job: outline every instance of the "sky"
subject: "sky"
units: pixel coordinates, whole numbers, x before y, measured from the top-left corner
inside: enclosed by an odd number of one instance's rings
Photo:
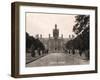
[[[56,14],[42,13],[26,13],[26,32],[28,32],[30,36],[34,36],[34,37],[38,34],[42,34],[42,37],[46,38],[49,37],[49,33],[52,37],[53,35],[53,29],[55,28],[55,24],[57,24],[57,28],[59,29],[59,37],[60,37],[62,33],[64,38],[68,38],[70,34],[71,35],[75,33],[72,31],[73,27],[73,26],[75,23],[75,16],[77,15],[62,14]]]

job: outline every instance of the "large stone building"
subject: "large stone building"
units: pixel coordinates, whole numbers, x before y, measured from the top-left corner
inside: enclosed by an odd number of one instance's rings
[[[54,53],[58,52],[56,53],[64,52],[64,44],[70,39],[68,38],[63,38],[63,34],[61,35],[59,35],[59,29],[57,29],[57,24],[55,24],[55,28],[53,30],[53,35],[52,37],[50,33],[48,36],[48,38],[43,38],[41,34],[36,36],[36,37],[40,38],[39,39],[45,46],[49,51],[49,52]]]

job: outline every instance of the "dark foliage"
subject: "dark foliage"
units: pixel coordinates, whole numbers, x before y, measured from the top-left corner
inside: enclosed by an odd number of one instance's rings
[[[36,39],[32,36],[28,36],[30,35],[26,32],[26,49],[29,50],[27,49],[36,50],[44,50],[45,48],[44,44],[38,39]]]
[[[75,17],[76,19],[75,23],[76,21],[76,23],[73,27],[73,32],[78,36],[76,37],[75,38],[71,40],[66,43],[66,49],[69,49],[73,50],[74,49],[78,49],[80,51],[80,55],[83,51],[88,50],[89,52],[89,27],[90,27],[89,23],[90,23],[89,19],[89,15],[79,15]]]

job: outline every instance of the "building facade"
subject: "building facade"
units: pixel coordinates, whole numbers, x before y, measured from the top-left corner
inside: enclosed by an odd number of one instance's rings
[[[41,36],[37,35],[37,36],[41,42],[46,46],[44,47],[48,49],[50,53],[59,53],[64,52],[64,47],[65,45],[64,44],[70,39],[66,38],[63,38],[63,33],[60,37],[59,34],[59,29],[57,28],[57,24],[55,24],[55,28],[53,30],[53,35],[52,37],[50,33],[48,36],[48,38],[43,38],[41,34],[39,35]]]

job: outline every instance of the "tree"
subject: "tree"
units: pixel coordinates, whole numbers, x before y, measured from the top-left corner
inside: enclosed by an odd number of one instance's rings
[[[35,50],[37,50],[40,56],[40,51],[44,51],[45,49],[45,47],[43,43],[38,39],[36,39],[32,36],[30,36],[26,31],[26,51],[27,53],[30,48],[31,50],[32,55],[34,58],[35,54]]]
[[[77,33],[77,37],[80,36],[79,39],[80,37],[82,41],[84,46],[84,49],[89,49],[89,30],[90,24],[88,23],[90,23],[89,19],[89,15],[78,15],[74,18],[76,18],[76,22],[75,20],[76,23],[73,28],[73,30],[75,33],[76,35]]]
[[[73,26],[73,31],[77,36],[75,39],[77,40],[76,42],[77,42],[78,45],[78,47],[80,49],[80,52],[85,51],[85,50],[88,50],[88,52],[89,52],[89,32],[91,32],[89,31],[89,27],[90,27],[90,16],[89,15],[78,15],[75,17],[76,18],[76,21],[75,22],[77,23]],[[89,58],[89,55],[88,58]],[[89,53],[88,53],[89,54]]]
[[[32,36],[30,36],[26,31],[26,48],[29,49],[32,45],[32,43],[35,47],[36,43],[36,39]]]
[[[75,15],[76,21],[75,20],[76,23],[73,28],[73,30],[75,33],[75,34],[79,35],[80,34],[86,29],[90,30],[89,29],[89,25],[90,27],[89,23],[90,23],[89,19],[89,15],[77,15],[76,17]]]

